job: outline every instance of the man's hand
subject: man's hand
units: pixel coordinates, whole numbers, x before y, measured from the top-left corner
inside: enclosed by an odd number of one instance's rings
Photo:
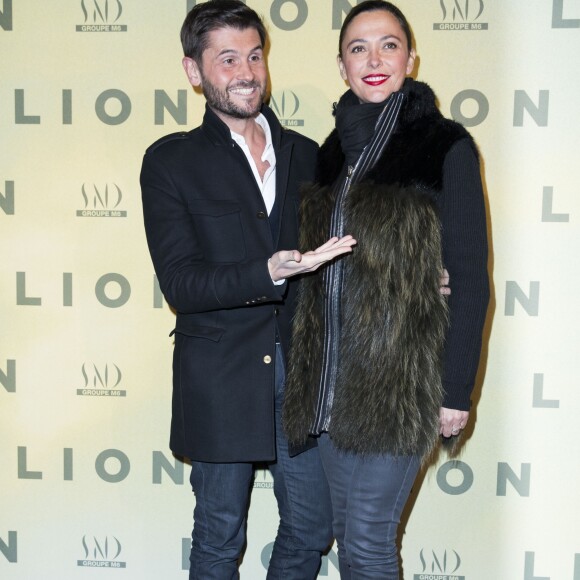
[[[453,436],[457,436],[465,427],[469,418],[469,412],[465,411],[441,407],[439,416],[440,428],[440,434],[447,438]]]
[[[352,236],[348,235],[341,238],[334,237],[330,239],[324,244],[315,250],[301,253],[297,250],[283,250],[276,253],[268,260],[268,267],[271,278],[275,282],[302,273],[314,271],[322,264],[343,254],[350,253],[356,241]]]

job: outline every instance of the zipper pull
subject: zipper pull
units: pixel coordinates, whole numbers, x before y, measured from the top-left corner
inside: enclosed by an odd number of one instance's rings
[[[350,178],[353,172],[354,168],[351,164],[350,166],[349,164],[347,172],[347,176]]]

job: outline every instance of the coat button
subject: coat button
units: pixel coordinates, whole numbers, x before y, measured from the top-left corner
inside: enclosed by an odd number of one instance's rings
[[[265,364],[269,364],[273,361],[272,360],[271,356],[267,355],[265,356],[264,356],[263,360]]]
[[[276,308],[274,310],[274,315],[277,316],[279,315],[279,310],[280,309]]]
[[[257,214],[257,217],[260,219],[265,219],[267,217],[265,212],[261,211],[260,210]]]

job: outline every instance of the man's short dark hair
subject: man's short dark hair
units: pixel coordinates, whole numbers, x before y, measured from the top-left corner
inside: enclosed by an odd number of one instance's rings
[[[239,0],[210,0],[193,7],[186,17],[181,30],[181,42],[183,47],[184,55],[200,63],[204,51],[207,47],[207,36],[211,31],[222,28],[229,27],[239,30],[244,30],[248,28],[253,28],[257,30],[263,47],[266,40],[266,31],[262,21],[256,12]]]

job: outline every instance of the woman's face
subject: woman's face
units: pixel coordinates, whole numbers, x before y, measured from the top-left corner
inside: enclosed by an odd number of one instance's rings
[[[342,56],[337,57],[341,77],[349,83],[351,89],[362,102],[378,103],[384,101],[390,94],[399,90],[402,86],[406,75],[410,74],[414,66],[415,50],[409,52],[405,34],[396,17],[386,10],[375,10],[361,13],[352,20],[345,32],[341,48]]]

